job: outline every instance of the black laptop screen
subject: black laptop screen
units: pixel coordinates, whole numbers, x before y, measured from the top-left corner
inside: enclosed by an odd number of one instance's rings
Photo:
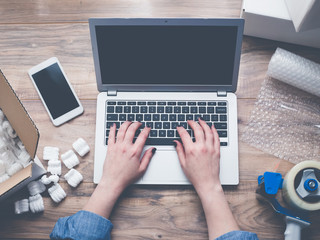
[[[238,28],[234,26],[96,26],[96,34],[101,75],[102,80],[102,84],[165,84],[232,85],[233,72],[234,66],[236,47],[237,34]]]

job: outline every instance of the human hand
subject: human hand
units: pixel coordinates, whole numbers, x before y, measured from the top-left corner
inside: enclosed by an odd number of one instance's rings
[[[135,133],[142,124],[139,122],[131,122],[127,121],[121,125],[116,137],[116,125],[112,126],[110,130],[108,142],[108,151],[104,165],[102,178],[100,182],[114,186],[114,189],[121,192],[132,182],[140,178],[146,170],[151,158],[156,150],[156,148],[149,148],[144,154],[140,161],[141,154],[146,140],[151,129],[147,127],[143,129],[134,143],[133,140]]]
[[[202,193],[207,193],[209,189],[216,186],[221,187],[219,176],[220,162],[220,143],[218,133],[212,124],[211,130],[204,120],[199,119],[199,124],[191,120],[187,122],[193,130],[196,140],[194,143],[187,131],[182,127],[177,127],[177,130],[181,138],[182,142],[176,141],[176,149],[182,169],[189,180],[194,186],[199,195]]]

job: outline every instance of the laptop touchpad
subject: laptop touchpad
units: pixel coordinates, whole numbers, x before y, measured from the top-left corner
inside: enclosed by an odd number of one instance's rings
[[[176,151],[162,151],[159,149],[152,158],[147,170],[143,178],[142,183],[147,183],[164,184],[168,183],[169,184],[185,184],[189,183],[181,168],[177,155]]]

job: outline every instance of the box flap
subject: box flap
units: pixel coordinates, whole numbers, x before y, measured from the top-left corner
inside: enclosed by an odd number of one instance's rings
[[[0,69],[0,107],[6,116],[10,123],[25,146],[29,154],[33,159],[35,156],[37,148],[39,137],[39,132],[33,121],[31,119],[29,115],[16,95],[14,91],[7,80]]]
[[[32,163],[25,168],[18,172],[14,175],[4,182],[0,184],[0,196],[7,192],[8,191],[12,188],[26,179],[32,176]]]

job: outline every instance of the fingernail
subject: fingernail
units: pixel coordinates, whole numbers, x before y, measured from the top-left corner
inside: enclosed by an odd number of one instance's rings
[[[155,153],[157,149],[158,148],[153,148],[152,150],[152,154],[156,154]]]
[[[174,147],[177,147],[177,143],[175,142],[173,142]]]

